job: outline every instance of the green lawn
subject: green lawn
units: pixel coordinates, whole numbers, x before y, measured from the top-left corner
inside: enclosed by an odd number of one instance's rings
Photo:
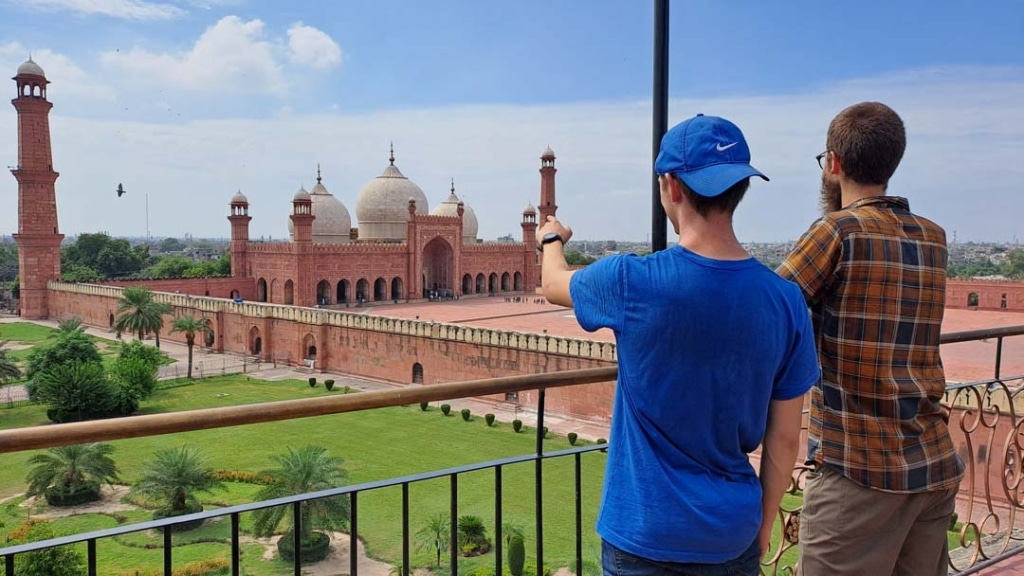
[[[0,340],[33,344],[44,341],[50,337],[55,331],[54,329],[32,323],[22,322],[16,322],[12,323],[0,323]]]

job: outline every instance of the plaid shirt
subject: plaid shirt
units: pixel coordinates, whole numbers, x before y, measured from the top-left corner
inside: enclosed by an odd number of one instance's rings
[[[812,313],[823,378],[811,391],[808,460],[832,467],[858,485],[889,492],[906,493],[948,489],[958,484],[965,468],[956,454],[947,426],[949,413],[940,403],[946,383],[938,347],[945,302],[947,245],[943,228],[910,212],[905,198],[881,196],[866,198],[818,220],[799,241],[777,272],[801,286]]]

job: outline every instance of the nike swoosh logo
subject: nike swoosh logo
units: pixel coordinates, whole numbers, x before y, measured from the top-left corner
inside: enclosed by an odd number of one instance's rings
[[[723,152],[731,148],[737,144],[739,142],[733,142],[733,143],[723,146],[721,144],[717,144],[715,149],[719,152]]]

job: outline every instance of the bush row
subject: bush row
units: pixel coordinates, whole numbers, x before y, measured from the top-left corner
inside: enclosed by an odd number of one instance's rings
[[[570,432],[566,435],[570,445],[575,446],[579,440],[579,435],[574,432]],[[520,419],[513,419],[512,424],[514,432],[518,433],[522,431],[523,423]],[[468,422],[471,421],[471,410],[467,408],[461,409],[460,414],[463,420]],[[440,405],[440,409],[443,415],[447,416],[451,415],[452,409],[450,404],[445,403]],[[489,427],[493,426],[495,421],[495,414],[488,413],[484,416],[486,425]],[[425,412],[429,410],[429,402],[420,402],[419,405],[420,410]],[[607,439],[599,438],[593,443],[600,444],[607,443]],[[547,427],[543,427],[543,437],[547,439],[549,430]]]

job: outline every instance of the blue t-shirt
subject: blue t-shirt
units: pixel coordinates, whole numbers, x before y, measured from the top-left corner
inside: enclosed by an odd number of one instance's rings
[[[761,523],[761,487],[748,456],[764,439],[769,401],[791,399],[804,394],[820,376],[809,313],[800,289],[755,260],[724,261],[705,258],[678,245],[642,258],[634,255],[606,257],[572,275],[570,290],[577,321],[588,332],[605,327],[614,330],[618,351],[618,373],[605,482],[597,529],[602,538],[628,553],[654,560],[687,563],[721,563],[737,557],[753,543]]]

